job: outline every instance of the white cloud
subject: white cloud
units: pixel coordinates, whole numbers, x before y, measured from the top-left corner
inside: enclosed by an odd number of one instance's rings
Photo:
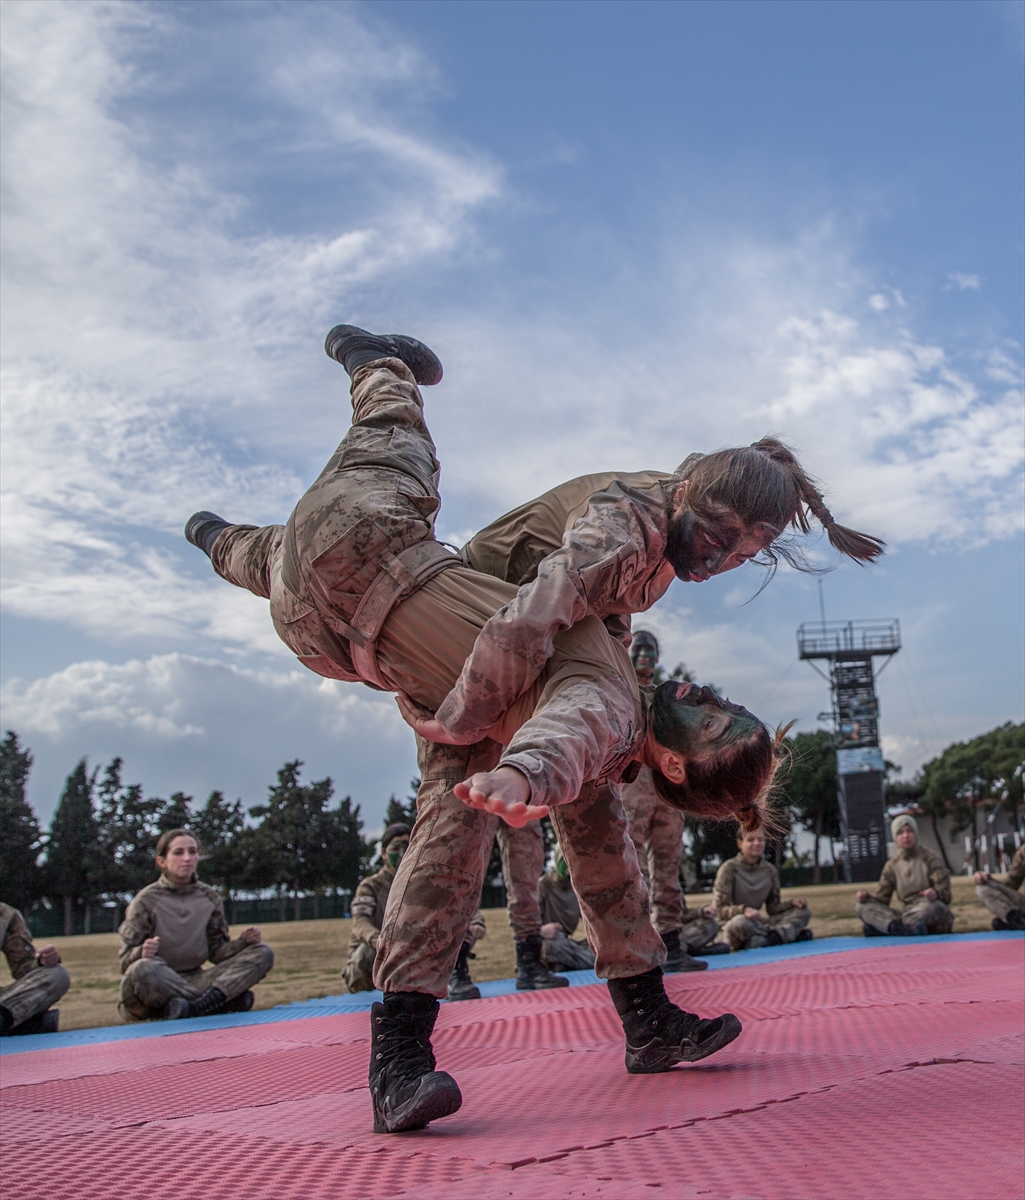
[[[890,303],[886,296],[880,293],[875,293],[870,296],[868,302],[870,307],[877,312],[884,312],[890,307]]]
[[[31,777],[32,800],[45,819],[56,800],[64,776],[83,753],[96,763],[120,754],[126,761],[126,778],[140,779],[149,794],[182,790],[203,797],[214,787],[257,804],[284,760],[298,757],[305,761],[307,777],[333,776],[339,794],[352,794],[371,822],[381,817],[391,790],[403,794],[415,768],[415,750],[391,697],[317,677],[306,671],[254,671],[207,659],[173,653],[119,664],[98,661],[80,662],[31,683],[15,679],[6,684],[2,712],[3,727],[17,729],[23,743],[34,749],[39,765]]]
[[[980,290],[981,286],[981,280],[979,274],[974,274],[959,272],[948,273],[949,287],[956,288],[960,290]]]

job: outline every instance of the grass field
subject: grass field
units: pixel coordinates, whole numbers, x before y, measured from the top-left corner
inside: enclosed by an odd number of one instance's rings
[[[263,927],[264,939],[275,949],[276,963],[270,975],[256,989],[256,1008],[264,1008],[345,991],[339,972],[344,962],[350,926],[348,919],[272,923]],[[113,933],[53,939],[72,978],[72,987],[60,1003],[61,1029],[85,1028],[120,1023],[116,1007],[120,975],[117,962],[118,937]],[[858,934],[861,926],[853,914],[854,894],[861,885],[840,884],[784,891],[784,896],[801,894],[808,898],[813,914],[811,926],[816,938]],[[511,977],[515,971],[515,952],[504,908],[486,911],[489,935],[476,945],[476,961],[471,964],[474,978],[481,981]],[[978,902],[970,877],[958,876],[953,879],[953,907],[956,917],[955,932],[971,932],[990,929],[991,916]],[[0,985],[12,981],[5,961],[0,966]],[[708,895],[688,898],[692,907],[708,902]],[[233,936],[242,930],[234,927]]]

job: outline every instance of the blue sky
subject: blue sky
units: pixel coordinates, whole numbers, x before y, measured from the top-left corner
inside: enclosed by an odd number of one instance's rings
[[[909,772],[949,742],[1022,717],[1022,220],[1023,6],[1019,3],[287,3],[8,3],[3,8],[3,720],[35,753],[30,798],[45,818],[76,758],[119,755],[149,793],[225,791],[256,804],[284,759],[298,757],[360,803],[372,829],[415,769],[412,743],[389,698],[304,673],[274,637],[263,602],[224,585],[179,534],[187,515],[203,506],[243,521],[282,521],[347,428],[345,377],[321,352],[324,332],[339,320],[419,335],[441,354],[447,378],[427,399],[444,471],[440,535],[457,541],[511,506],[574,474],[601,469],[672,468],[688,453],[782,432],[826,485],[837,518],[885,536],[893,553],[870,571],[843,564],[823,579],[827,617],[900,617],[906,646],[880,683],[885,750]],[[758,597],[755,567],[703,585],[677,585],[642,622],[660,634],[669,664],[681,659],[768,719],[813,728],[828,698],[821,680],[796,660],[794,628],[819,613],[816,581],[785,571]]]

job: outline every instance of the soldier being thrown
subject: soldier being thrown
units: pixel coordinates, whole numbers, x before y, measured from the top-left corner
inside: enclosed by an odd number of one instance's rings
[[[766,728],[748,712],[690,684],[669,683],[640,697],[625,648],[592,616],[555,637],[548,662],[478,745],[426,761],[421,741],[421,786],[411,844],[396,873],[373,974],[386,999],[372,1010],[371,1094],[377,1131],[414,1129],[457,1110],[462,1099],[454,1079],[435,1068],[429,1037],[479,894],[498,816],[516,826],[545,814],[548,805],[578,892],[588,935],[627,1034],[627,1070],[644,1074],[706,1057],[737,1037],[741,1027],[734,1016],[705,1020],[681,1011],[665,996],[659,965],[666,954],[648,919],[645,890],[613,783],[638,760],[655,768],[660,795],[709,817],[737,813],[752,827],[763,821],[764,799],[776,768],[778,750]],[[270,600],[276,631],[307,665],[321,674],[397,691],[410,719],[425,719],[451,690],[483,624],[517,595],[515,587],[467,568],[433,539],[439,469],[416,383],[438,383],[442,367],[432,352],[411,338],[376,336],[342,325],[328,335],[327,350],[351,375],[354,424],[285,527],[234,526],[209,513],[195,514],[185,535],[208,553],[221,576]]]
[[[1011,863],[1005,882],[996,881],[985,871],[976,872],[973,877],[978,898],[988,910],[994,914],[992,925],[993,930],[1025,930],[1025,894],[1021,891],[1025,878],[1025,844],[1017,849]]]
[[[232,941],[219,892],[196,878],[200,847],[193,835],[183,828],[164,832],[157,842],[156,861],[161,877],[134,896],[118,931],[121,939],[119,958],[122,974],[119,1009],[124,1020],[139,1021],[207,1016],[219,1013],[248,1011],[255,1002],[251,987],[266,975],[275,961],[272,949],[261,942],[260,930],[252,926]],[[201,966],[208,958],[215,965],[209,970]]]
[[[0,990],[0,1036],[58,1032],[59,1012],[51,1008],[70,987],[70,978],[67,971],[60,963],[59,953],[53,945],[47,945],[36,951],[28,926],[20,912],[7,904],[0,903],[0,947],[7,960],[14,982]]]
[[[376,873],[362,880],[358,886],[351,907],[352,922],[347,961],[342,973],[349,992],[354,993],[374,990],[373,969],[388,899],[397,869],[409,845],[411,830],[405,823],[398,822],[386,827],[381,842],[382,866]],[[480,999],[480,991],[471,980],[468,961],[474,944],[486,935],[486,922],[479,908],[470,924],[449,983],[448,996],[450,1000]]]
[[[952,932],[954,920],[951,905],[950,873],[937,855],[918,845],[916,820],[904,813],[891,821],[891,832],[898,847],[898,853],[886,862],[882,870],[879,884],[874,894],[862,889],[856,893],[856,913],[863,923],[864,936],[923,936],[927,934],[946,934]],[[901,909],[895,911],[889,902],[895,894]]]
[[[812,932],[806,928],[811,916],[806,899],[781,900],[779,875],[774,865],[764,859],[765,837],[761,830],[744,831],[737,840],[738,854],[721,865],[714,881],[713,894],[717,918],[724,923],[718,937],[734,951],[757,948],[812,939]],[[767,916],[760,911],[764,905]]]

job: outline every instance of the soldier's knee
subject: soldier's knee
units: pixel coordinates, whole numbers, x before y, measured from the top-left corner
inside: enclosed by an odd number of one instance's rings
[[[263,974],[265,974],[270,971],[274,964],[274,953],[271,947],[263,942],[249,948],[250,956],[255,964],[259,966]]]
[[[68,971],[62,965],[58,964],[51,967],[41,967],[40,969],[47,972],[48,984],[53,997],[51,1003],[66,993],[70,987],[71,981]]]
[[[128,985],[134,987],[160,976],[164,967],[164,961],[155,956],[148,958],[140,958],[130,965],[124,973],[122,980],[122,986]]]

